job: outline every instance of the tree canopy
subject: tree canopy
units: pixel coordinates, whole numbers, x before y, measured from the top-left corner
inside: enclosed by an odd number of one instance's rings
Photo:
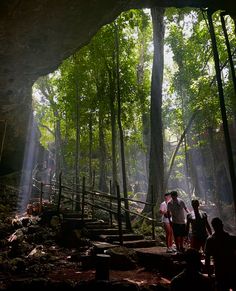
[[[221,203],[232,203],[233,197],[224,139],[213,53],[206,11],[198,9],[177,9],[169,8],[163,11],[163,19],[159,16],[155,31],[153,15],[149,10],[131,10],[122,14],[112,23],[105,26],[92,38],[91,42],[65,61],[61,65],[54,73],[40,78],[34,85],[34,104],[35,116],[41,132],[41,144],[48,150],[55,165],[55,178],[61,170],[65,178],[72,182],[74,177],[78,176],[78,182],[84,175],[92,185],[92,175],[94,175],[96,187],[103,191],[109,191],[109,181],[116,182],[123,186],[121,149],[123,145],[128,193],[131,197],[140,192],[148,193],[156,180],[163,179],[161,189],[154,188],[155,202],[159,202],[163,191],[178,189],[189,201],[193,197],[197,197],[206,203],[217,204],[217,211],[222,211]],[[231,69],[220,18],[220,10],[213,15],[227,114],[232,145],[236,145],[236,102]],[[164,55],[163,86],[159,83],[155,90],[160,90],[158,100],[159,111],[153,108],[151,86],[153,75],[161,73],[161,58],[155,63],[155,33],[158,33],[157,43],[159,52],[163,47]],[[224,16],[232,54],[235,62],[235,30],[233,20],[228,16]],[[157,160],[153,157],[152,148],[154,144],[157,152],[163,160],[163,167],[160,166],[161,160],[154,167],[150,165]],[[119,133],[122,127],[123,144],[121,146]],[[163,26],[163,45],[160,35]],[[155,130],[159,125],[160,131]]]

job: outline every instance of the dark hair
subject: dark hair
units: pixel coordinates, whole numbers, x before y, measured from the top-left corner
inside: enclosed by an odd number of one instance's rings
[[[167,194],[166,192],[164,196],[168,196],[171,195],[171,192],[167,192]]]
[[[196,199],[195,199],[191,201],[191,205],[193,206],[197,206],[195,205],[199,206],[199,201]]]
[[[218,217],[214,217],[211,222],[211,224],[214,230],[222,230],[223,228],[223,224],[222,220]]]
[[[178,195],[177,191],[172,191],[171,194],[171,196],[177,197]]]
[[[201,256],[198,250],[191,248],[189,248],[189,250],[188,248],[184,254],[184,258],[188,266],[191,266],[195,268],[200,270],[201,268]]]

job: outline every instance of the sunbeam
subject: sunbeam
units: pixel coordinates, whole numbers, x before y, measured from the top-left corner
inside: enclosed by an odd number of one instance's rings
[[[24,158],[23,162],[21,178],[20,187],[21,191],[18,198],[18,204],[17,210],[18,214],[23,214],[26,210],[28,202],[31,197],[32,183],[32,172],[38,156],[37,135],[37,130],[33,115],[32,113],[29,119],[27,132],[26,143],[24,154]]]

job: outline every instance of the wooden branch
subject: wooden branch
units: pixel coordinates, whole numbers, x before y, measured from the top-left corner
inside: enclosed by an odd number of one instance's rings
[[[55,133],[47,126],[40,123],[39,122],[39,126],[44,128],[48,130],[54,137],[55,135]]]

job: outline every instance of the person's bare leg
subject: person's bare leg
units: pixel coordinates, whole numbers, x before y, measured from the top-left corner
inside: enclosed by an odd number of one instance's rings
[[[174,239],[173,236],[173,231],[171,226],[169,225],[168,240],[168,244],[170,248],[171,246],[172,248]]]
[[[171,248],[173,244],[173,234],[171,225],[168,223],[166,225],[165,223],[166,238],[166,244],[168,248]]]
[[[167,248],[169,248],[168,243],[168,224],[166,223],[164,223],[165,235],[165,239]]]

